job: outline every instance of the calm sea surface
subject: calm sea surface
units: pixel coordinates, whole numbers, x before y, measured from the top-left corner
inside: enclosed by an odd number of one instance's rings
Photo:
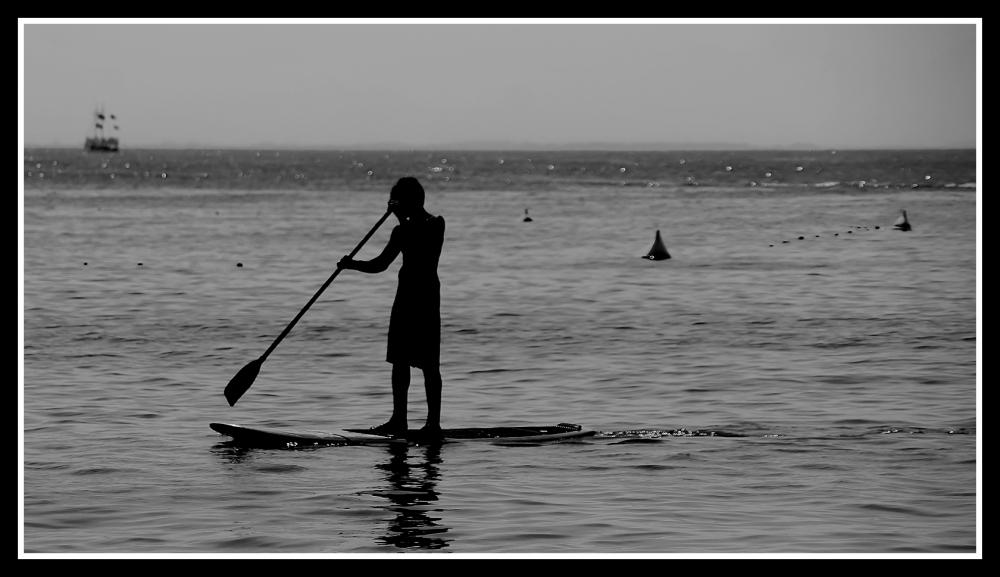
[[[974,151],[865,151],[628,153],[570,152],[133,151],[113,155],[33,148],[24,151],[23,228],[23,552],[36,553],[815,553],[975,553],[977,549],[977,195]],[[382,275],[343,272],[266,361],[256,383],[233,408],[221,394],[230,377],[263,352],[384,212],[391,183],[410,172],[427,187],[427,208],[448,222],[440,264],[445,427],[578,423],[602,434],[579,441],[529,446],[458,443],[435,448],[335,447],[277,450],[240,449],[207,427],[210,422],[331,431],[384,423],[391,409],[390,366],[384,362],[386,334],[400,261]],[[422,376],[414,369],[410,396],[411,428],[425,418]],[[358,255],[372,259],[388,241],[391,218]],[[672,260],[642,260],[659,229]],[[891,230],[905,208],[913,231]]]

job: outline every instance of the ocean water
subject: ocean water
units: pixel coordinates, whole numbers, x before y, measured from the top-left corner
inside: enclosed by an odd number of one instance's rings
[[[336,151],[128,151],[113,155],[32,148],[24,151],[23,228],[23,550],[28,553],[454,553],[459,554],[976,553],[982,537],[977,531],[977,248],[975,151],[632,152]],[[207,427],[210,422],[329,431],[380,424],[392,408],[385,341],[399,261],[379,276],[347,271],[337,278],[268,359],[252,388],[231,408],[221,391],[242,366],[261,355],[384,212],[390,185],[402,174],[415,174],[427,188],[427,208],[448,222],[441,262],[443,423],[447,427],[580,423],[597,437],[532,446],[457,442],[439,447],[332,447],[271,450],[239,448]],[[412,371],[409,426],[418,427],[426,413],[420,372]],[[374,258],[389,239],[392,217],[358,254]],[[644,260],[659,229],[672,259]],[[891,230],[904,209],[914,230]]]

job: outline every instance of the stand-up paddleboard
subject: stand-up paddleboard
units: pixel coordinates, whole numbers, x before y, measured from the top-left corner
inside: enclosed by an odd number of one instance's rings
[[[287,447],[321,445],[365,445],[372,444],[405,443],[405,439],[395,439],[372,435],[347,435],[316,431],[300,430],[288,430],[248,427],[233,424],[211,423],[210,427],[219,433],[230,436],[237,444],[258,447]]]
[[[260,447],[288,447],[322,445],[366,445],[419,443],[418,430],[410,430],[407,437],[401,438],[370,434],[364,429],[346,429],[343,434],[312,431],[286,430],[246,427],[238,425],[218,423],[211,423],[209,427],[218,432],[229,436],[239,444]],[[584,430],[580,425],[562,423],[552,426],[527,426],[484,428],[442,429],[443,442],[481,441],[502,442],[544,442],[592,436],[597,432]]]

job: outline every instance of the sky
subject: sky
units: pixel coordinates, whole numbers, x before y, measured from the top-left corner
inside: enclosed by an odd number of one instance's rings
[[[977,144],[981,21],[854,22],[704,23],[661,21],[586,21],[308,22],[206,21],[197,23],[20,20],[22,145],[80,147],[92,132],[95,107],[117,116],[122,147],[435,148],[744,148],[974,148]]]

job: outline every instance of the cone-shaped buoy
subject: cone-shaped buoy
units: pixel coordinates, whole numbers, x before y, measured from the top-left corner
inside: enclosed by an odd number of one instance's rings
[[[526,207],[525,212],[525,216],[523,220],[523,222],[531,222],[534,220],[529,216],[528,215],[528,210]]]
[[[643,258],[651,260],[663,260],[671,258],[664,244],[659,230],[657,230],[653,246]]]
[[[907,218],[906,211],[902,210],[900,215],[897,219],[894,224],[894,229],[896,230],[907,231],[911,230],[911,226]]]

